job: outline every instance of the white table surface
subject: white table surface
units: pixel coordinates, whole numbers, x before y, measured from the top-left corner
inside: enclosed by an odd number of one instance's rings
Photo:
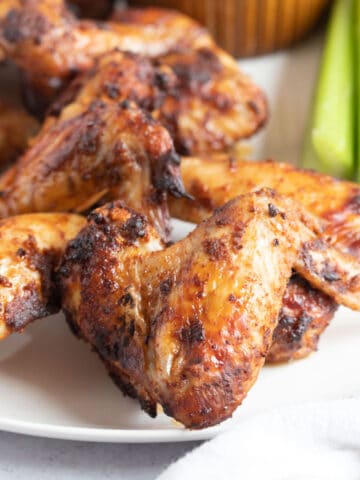
[[[103,444],[44,439],[2,432],[0,436],[0,480],[15,480],[31,479],[44,480],[83,479],[90,480],[152,480],[173,461],[180,457],[200,443],[199,442],[152,444]]]
[[[0,432],[0,480],[5,479],[13,480],[18,479],[56,480],[60,479],[81,478],[91,479],[144,480],[153,479],[169,464],[199,444],[199,442],[169,444],[145,444],[141,445],[86,443],[28,437],[20,435]],[[319,38],[313,38],[291,51],[241,62],[242,67],[261,85],[268,94],[271,113],[271,120],[264,132],[257,137],[254,153],[256,158],[271,157],[286,161],[296,162],[301,148],[302,138],[311,99],[312,88],[316,74],[321,42]],[[297,122],[291,123],[292,114],[297,116]]]

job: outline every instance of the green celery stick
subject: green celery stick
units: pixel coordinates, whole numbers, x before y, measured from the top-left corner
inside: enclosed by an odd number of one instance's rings
[[[354,165],[355,157],[354,135],[355,125],[355,101],[354,92],[355,74],[354,70],[353,25],[354,7],[353,0],[336,0],[333,6],[326,36],[322,62],[314,102],[311,122],[307,132],[302,161],[303,166],[316,169],[334,176],[352,179],[355,171]]]
[[[355,0],[355,57],[354,62],[355,66],[356,88],[356,116],[355,114],[356,126],[355,148],[356,156],[356,180],[360,183],[360,62],[360,0]]]

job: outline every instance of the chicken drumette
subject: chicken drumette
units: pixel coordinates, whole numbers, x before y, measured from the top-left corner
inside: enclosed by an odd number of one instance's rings
[[[102,207],[90,215],[88,224],[69,245],[58,273],[65,313],[73,330],[90,343],[104,361],[112,377],[125,393],[138,398],[143,408],[151,415],[156,415],[156,404],[160,404],[166,413],[190,428],[201,428],[213,425],[229,417],[244,398],[255,380],[269,350],[286,288],[293,267],[299,268],[309,281],[328,290],[329,282],[318,276],[317,265],[330,260],[334,272],[344,280],[340,295],[343,303],[360,308],[359,270],[352,258],[338,252],[321,237],[321,226],[293,201],[269,191],[260,191],[232,200],[200,225],[186,238],[166,248],[158,235],[143,216],[117,203]],[[339,302],[338,292],[331,286],[332,293]],[[306,257],[314,262],[303,262]]]

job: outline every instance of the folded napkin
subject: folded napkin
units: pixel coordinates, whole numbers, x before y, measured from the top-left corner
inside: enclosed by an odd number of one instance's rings
[[[350,480],[360,479],[360,394],[352,398],[303,404],[269,411],[238,422],[232,429],[221,434],[192,451],[173,464],[159,476],[157,480],[209,480],[236,479],[248,480],[257,479],[278,480],[282,479],[297,480],[303,479]]]

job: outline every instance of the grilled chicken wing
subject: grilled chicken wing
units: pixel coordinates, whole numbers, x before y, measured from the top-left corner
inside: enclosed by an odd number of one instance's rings
[[[101,57],[90,71],[75,79],[50,109],[50,113],[57,114],[63,107],[76,98],[77,103],[87,104],[96,99],[115,102],[125,98],[134,101],[148,111],[168,129],[174,141],[177,151],[184,154],[223,150],[231,146],[241,138],[251,135],[264,123],[266,116],[266,103],[263,93],[238,68],[234,60],[224,53],[214,47],[213,49],[201,49],[184,52],[177,52],[159,57],[155,60],[117,51],[113,51]]]
[[[240,71],[235,60],[215,45],[207,33],[193,21],[178,13],[156,9],[128,11],[118,16],[123,23],[106,23],[102,27],[94,23],[76,20],[65,9],[60,0],[23,0],[21,8],[11,9],[0,25],[0,43],[6,50],[9,56],[25,70],[27,78],[26,83],[34,86],[42,99],[50,98],[77,72],[88,70],[98,56],[117,48],[159,57],[155,60],[146,62],[139,59],[133,60],[141,64],[136,71],[141,75],[140,80],[151,80],[155,95],[147,99],[148,106],[153,113],[170,131],[174,137],[177,149],[185,155],[214,150],[223,150],[242,138],[250,136],[264,124],[267,113],[263,92]],[[125,71],[130,61],[118,53],[99,63],[90,76],[93,80],[86,95],[93,100],[108,93],[116,102],[116,92],[123,88],[124,76],[120,73]],[[28,92],[27,97],[32,107],[39,95],[31,96]],[[106,86],[100,83],[106,80]],[[102,88],[96,91],[96,85]],[[175,74],[175,81],[170,75]],[[113,74],[118,69],[118,75]]]
[[[88,20],[79,20],[67,10],[63,0],[2,0],[0,8],[0,48],[4,49],[7,56],[13,59],[26,73],[29,83],[47,99],[52,99],[62,86],[77,72],[83,71],[92,66],[94,58],[117,47],[122,50],[154,56],[167,52],[175,48],[195,48],[213,45],[213,41],[205,29],[187,17],[178,13],[167,13],[156,28],[151,25],[111,22],[101,23]],[[160,10],[154,17],[163,15]]]
[[[30,138],[35,135],[38,129],[38,122],[20,107],[3,102],[0,98],[0,168],[4,167],[11,163],[24,151],[28,144]]]
[[[70,105],[55,122],[45,125],[28,150],[13,167],[0,177],[0,188],[2,192],[0,200],[0,213],[3,217],[20,213],[50,211],[83,211],[105,196],[109,199],[125,199],[128,205],[146,213],[160,233],[167,239],[169,232],[169,221],[166,194],[182,195],[183,189],[179,174],[179,158],[175,153],[171,139],[167,131],[154,120],[136,107],[126,102],[112,105],[96,100],[87,108],[75,103]]]
[[[325,220],[327,226],[325,232],[336,245],[360,259],[360,186],[354,183],[338,180],[326,175],[309,170],[300,169],[288,164],[270,161],[256,162],[241,160],[234,160],[231,156],[220,154],[205,158],[183,158],[181,171],[185,187],[195,200],[174,202],[171,207],[173,215],[182,219],[197,223],[211,215],[213,209],[222,205],[237,195],[246,193],[264,187],[270,188],[299,202],[311,213]]]
[[[187,190],[194,197],[194,201],[174,203],[171,207],[172,214],[186,220],[198,222],[210,215],[213,209],[221,205],[238,194],[242,194],[262,187],[267,186],[302,203],[308,210],[326,220],[325,234],[338,246],[360,259],[360,225],[359,208],[360,190],[357,185],[334,179],[328,176],[296,168],[290,165],[268,161],[264,162],[237,161],[226,155],[219,155],[207,158],[182,158],[182,173]],[[316,348],[320,336],[336,309],[335,301],[317,290],[316,295],[310,285],[296,276],[291,283],[284,298],[284,306],[277,329],[278,335],[274,335],[274,343],[272,352],[267,361],[281,361],[293,358],[301,358]],[[327,278],[334,278],[330,271]]]
[[[190,428],[208,427],[228,418],[243,399],[256,378],[271,344],[286,287],[299,255],[318,239],[320,226],[293,202],[270,191],[261,191],[234,199],[201,224],[185,239],[165,249],[160,238],[144,217],[118,203],[100,208],[90,215],[88,225],[69,245],[58,273],[63,299],[63,308],[74,331],[90,343],[104,361],[111,375],[126,394],[139,398],[142,407],[151,415],[156,416],[156,404],[160,403],[166,413]],[[279,214],[273,215],[274,208]]]
[[[29,323],[38,318],[44,317],[59,310],[59,296],[53,282],[53,270],[58,263],[68,241],[76,236],[80,229],[84,226],[85,219],[77,215],[65,214],[30,214],[0,220],[0,340],[11,333],[20,331]]]

